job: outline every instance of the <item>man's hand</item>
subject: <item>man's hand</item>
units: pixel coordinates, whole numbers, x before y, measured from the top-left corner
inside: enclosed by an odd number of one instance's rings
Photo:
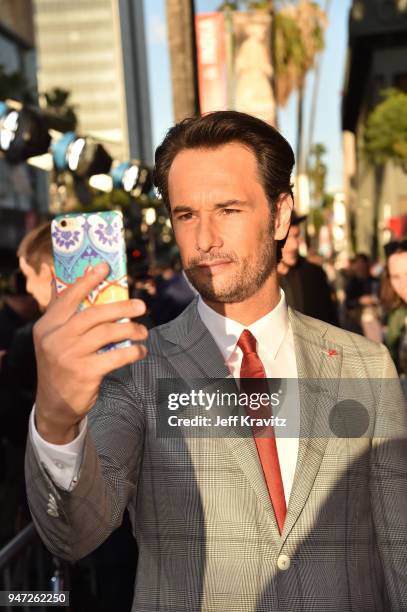
[[[145,312],[145,304],[139,300],[128,300],[109,304],[97,305],[79,312],[77,310],[80,303],[108,275],[108,264],[101,264],[78,280],[59,297],[54,294],[47,312],[34,326],[34,339],[37,363],[38,381],[36,404],[36,422],[37,430],[44,439],[51,443],[60,444],[68,443],[75,438],[78,432],[78,424],[94,405],[102,379],[110,372],[120,367],[141,359],[146,355],[146,348],[140,344],[103,353],[96,352],[103,346],[128,339],[141,341],[147,339],[147,330],[144,326],[131,322],[118,323],[118,319],[138,317]]]

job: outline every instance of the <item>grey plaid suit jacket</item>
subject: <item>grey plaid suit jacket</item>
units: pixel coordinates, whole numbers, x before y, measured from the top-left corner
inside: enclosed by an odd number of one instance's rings
[[[74,562],[96,548],[120,523],[127,505],[139,550],[133,611],[214,612],[325,611],[382,612],[407,610],[407,412],[395,370],[385,347],[290,310],[289,317],[293,332],[299,380],[351,380],[342,388],[334,382],[334,399],[352,399],[367,407],[371,436],[343,437],[321,434],[320,424],[329,402],[322,385],[316,394],[312,384],[301,387],[301,433],[297,466],[283,533],[279,534],[253,438],[233,436],[209,439],[156,437],[157,378],[219,378],[230,376],[215,342],[198,315],[195,299],[182,315],[170,323],[150,331],[148,357],[105,378],[97,401],[91,411],[83,461],[78,482],[72,493],[61,490],[53,482],[28,439],[26,455],[26,474],[28,497],[33,519],[45,544],[53,554]],[[46,513],[50,493],[55,497],[57,512]],[[376,380],[359,388],[357,381]],[[393,379],[390,394],[385,380]]]

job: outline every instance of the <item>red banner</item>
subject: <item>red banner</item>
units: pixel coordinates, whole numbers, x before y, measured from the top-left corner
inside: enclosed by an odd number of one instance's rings
[[[196,29],[198,64],[199,94],[201,114],[217,110],[225,110],[227,107],[227,86],[225,40],[225,30],[224,17],[223,13],[210,13],[196,16]]]
[[[407,214],[401,215],[396,217],[392,217],[387,221],[388,227],[392,232],[392,239],[400,239],[405,236],[407,236]]]

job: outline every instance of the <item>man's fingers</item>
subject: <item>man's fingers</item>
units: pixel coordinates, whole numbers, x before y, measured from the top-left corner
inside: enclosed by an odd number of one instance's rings
[[[101,263],[87,273],[64,291],[59,297],[57,301],[53,303],[52,307],[53,319],[56,324],[62,324],[76,312],[80,304],[102,281],[109,274],[109,265],[106,263]],[[58,309],[56,314],[56,307]]]
[[[86,355],[93,353],[105,346],[109,344],[126,340],[141,341],[146,340],[148,336],[148,330],[142,325],[130,322],[118,322],[116,323],[106,323],[98,326],[88,332],[81,340],[81,350]]]
[[[80,312],[70,323],[70,330],[72,334],[77,335],[85,333],[92,328],[104,323],[117,321],[126,318],[135,318],[145,313],[146,307],[144,303],[140,300],[135,300],[125,300],[113,303],[96,305],[88,308]]]
[[[137,344],[130,347],[120,348],[104,353],[99,354],[92,361],[95,365],[95,375],[96,375],[102,378],[114,370],[142,359],[146,356],[147,350],[145,346],[141,344]]]

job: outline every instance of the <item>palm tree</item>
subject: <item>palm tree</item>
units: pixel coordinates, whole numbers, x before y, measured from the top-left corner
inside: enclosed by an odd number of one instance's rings
[[[297,175],[304,170],[303,143],[303,114],[305,81],[308,71],[314,67],[317,55],[324,47],[324,32],[327,25],[326,14],[316,3],[305,0],[300,0],[297,4],[288,4],[282,7],[276,15],[275,25],[276,33],[275,56],[276,82],[277,101],[280,106],[285,106],[293,90],[298,90],[297,117]]]

